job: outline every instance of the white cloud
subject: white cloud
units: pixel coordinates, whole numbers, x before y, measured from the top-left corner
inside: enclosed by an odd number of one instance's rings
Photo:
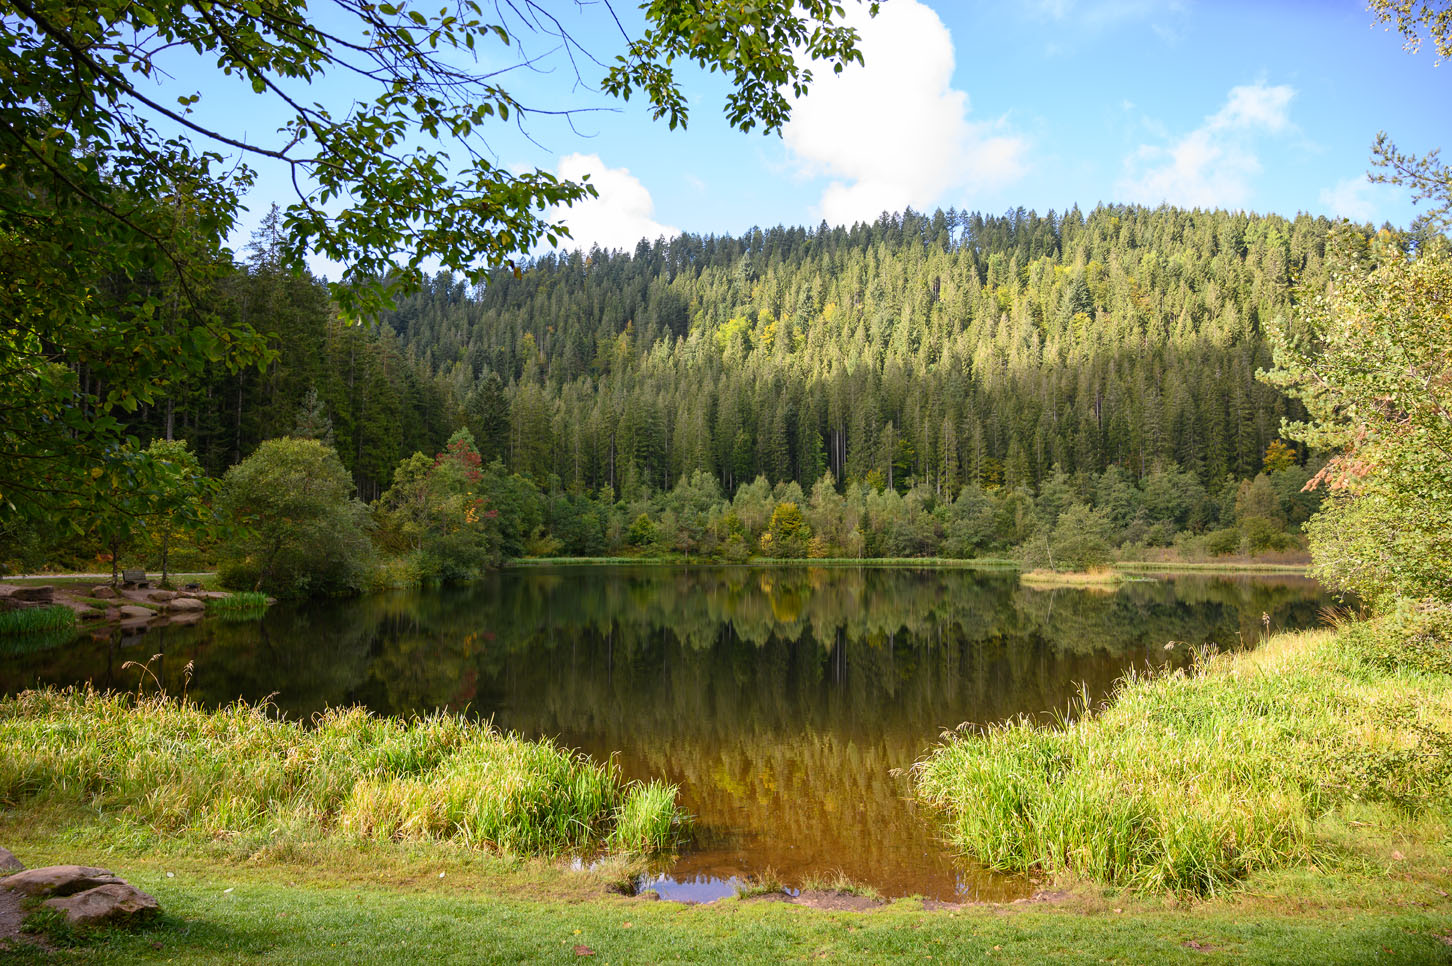
[[[588,174],[599,196],[577,202],[572,207],[555,209],[552,215],[564,221],[571,230],[572,238],[564,242],[562,247],[589,249],[593,244],[605,249],[633,251],[640,240],[679,234],[679,229],[654,221],[654,202],[648,189],[626,168],[608,168],[598,155],[577,153],[561,157],[555,171],[560,178],[577,181]]]
[[[1017,179],[1023,173],[1025,142],[1000,123],[968,122],[968,94],[950,87],[955,58],[951,35],[935,12],[916,0],[892,0],[871,20],[860,5],[848,5],[847,21],[859,30],[865,66],[848,67],[840,76],[820,71],[807,97],[796,100],[782,137],[801,174],[833,178],[819,202],[819,216],[836,225],[872,220],[884,211],[932,207],[948,190],[996,187]]]
[[[1332,217],[1343,217],[1359,222],[1371,222],[1375,220],[1377,212],[1377,205],[1369,196],[1375,187],[1363,176],[1343,179],[1331,188],[1322,189],[1319,196],[1320,203]]]
[[[1232,88],[1223,107],[1198,127],[1169,146],[1141,145],[1126,161],[1126,175],[1118,184],[1119,194],[1127,200],[1151,204],[1165,202],[1187,207],[1245,207],[1252,191],[1252,180],[1262,169],[1255,143],[1266,135],[1278,135],[1293,129],[1289,116],[1289,106],[1296,92],[1287,85],[1269,86],[1259,83]]]

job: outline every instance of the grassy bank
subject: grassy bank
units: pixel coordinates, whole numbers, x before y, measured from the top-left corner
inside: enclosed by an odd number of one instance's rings
[[[895,901],[872,911],[819,911],[770,901],[729,899],[701,908],[614,895],[601,871],[482,854],[445,843],[331,843],[247,852],[226,839],[198,845],[154,839],[130,844],[105,831],[104,818],[12,812],[0,811],[0,838],[30,865],[75,861],[112,868],[159,899],[164,913],[151,927],[96,935],[52,934],[56,951],[0,953],[5,963],[308,963],[404,964],[609,963],[776,964],[788,962],[1081,964],[1122,963],[1433,964],[1448,961],[1449,904],[1426,885],[1383,877],[1379,885],[1334,892],[1306,879],[1261,883],[1262,894],[1193,903],[1086,888],[1052,902],[930,910],[915,898]]]
[[[994,868],[1083,878],[1132,888],[1214,894],[1259,874],[1298,868],[1335,869],[1366,860],[1356,846],[1359,828],[1386,824],[1447,855],[1452,803],[1452,653],[1446,616],[1409,613],[1328,631],[1281,635],[1253,652],[1207,658],[1195,672],[1124,682],[1107,707],[1057,723],[1025,720],[951,739],[916,767],[921,796],[947,811],[956,845]]]
[[[359,709],[327,711],[307,727],[270,716],[263,707],[240,704],[212,712],[176,699],[105,695],[88,691],[40,690],[0,701],[0,800],[23,809],[81,805],[114,814],[130,827],[200,840],[241,836],[271,843],[329,840],[435,840],[517,854],[551,854],[584,849],[655,850],[669,846],[679,820],[673,787],[624,782],[613,763],[597,764],[545,741],[527,741],[460,717],[442,714],[408,720],[374,717]]]

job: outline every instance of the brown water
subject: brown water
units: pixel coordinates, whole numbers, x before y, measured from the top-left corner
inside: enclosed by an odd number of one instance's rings
[[[1192,646],[1247,647],[1271,630],[1313,626],[1325,597],[1307,578],[1178,578],[1128,584],[1115,591],[1023,590],[1014,575],[943,569],[570,567],[509,571],[473,585],[377,595],[350,601],[277,606],[263,621],[168,628],[130,637],[109,634],[26,655],[0,656],[0,689],[7,693],[39,683],[135,688],[138,674],[122,664],[160,654],[151,667],[168,690],[180,693],[191,662],[190,696],[209,704],[269,696],[290,717],[305,717],[329,705],[362,704],[381,714],[406,714],[444,708],[490,716],[503,728],[552,738],[602,759],[614,754],[627,775],[676,782],[683,806],[696,816],[694,839],[648,883],[668,897],[712,899],[769,870],[790,886],[840,872],[889,896],[919,894],[940,899],[1009,899],[1031,888],[1024,880],[988,873],[952,856],[939,842],[937,822],[912,802],[906,770],[949,728],[1063,710],[1082,686],[1101,696],[1127,668],[1185,664]]]

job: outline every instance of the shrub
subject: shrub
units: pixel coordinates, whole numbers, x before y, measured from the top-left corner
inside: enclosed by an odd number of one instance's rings
[[[366,530],[370,524],[366,507],[352,498],[353,483],[334,451],[317,440],[284,438],[264,441],[252,455],[226,472],[218,504],[233,526],[235,535],[220,547],[219,576],[224,585],[294,597],[357,592],[365,587],[373,553]]]

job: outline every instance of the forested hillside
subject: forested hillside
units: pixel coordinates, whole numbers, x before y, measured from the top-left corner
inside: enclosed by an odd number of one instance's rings
[[[474,573],[481,561],[520,554],[699,553],[724,556],[964,556],[1011,551],[1087,563],[1118,545],[1179,546],[1193,555],[1287,549],[1319,498],[1303,492],[1309,455],[1276,439],[1283,416],[1300,416],[1295,403],[1255,375],[1272,364],[1266,334],[1296,318],[1295,301],[1327,290],[1325,219],[1103,206],[1088,214],[902,214],[850,229],[768,229],[738,238],[687,236],[640,243],[634,253],[548,254],[520,272],[501,271],[476,290],[443,273],[370,326],[343,323],[321,282],[283,269],[276,212],[213,296],[227,317],[256,329],[276,352],[263,366],[176,381],[163,404],[137,410],[128,427],[138,438],[184,438],[213,477],[279,436],[313,437],[331,445],[371,512],[376,546],[426,576]],[[346,485],[313,451],[277,449],[267,459],[299,460],[292,471]],[[337,577],[338,586],[358,585],[367,566]]]
[[[1270,360],[1262,332],[1289,319],[1297,286],[1324,287],[1325,220],[1103,206],[1088,215],[897,215],[851,229],[773,229],[735,238],[681,237],[640,244],[633,254],[548,255],[518,279],[503,273],[476,294],[443,277],[387,319],[402,344],[465,402],[464,419],[484,452],[533,477],[628,492],[640,482],[663,488],[697,468],[715,474],[728,492],[758,475],[808,486],[824,472],[904,489],[910,480],[928,481],[939,494],[954,494],[964,481],[1036,487],[1054,470],[1097,473],[1116,463],[1138,478],[1158,464],[1192,469],[1205,484],[1254,476],[1287,408],[1283,396],[1253,378]]]

